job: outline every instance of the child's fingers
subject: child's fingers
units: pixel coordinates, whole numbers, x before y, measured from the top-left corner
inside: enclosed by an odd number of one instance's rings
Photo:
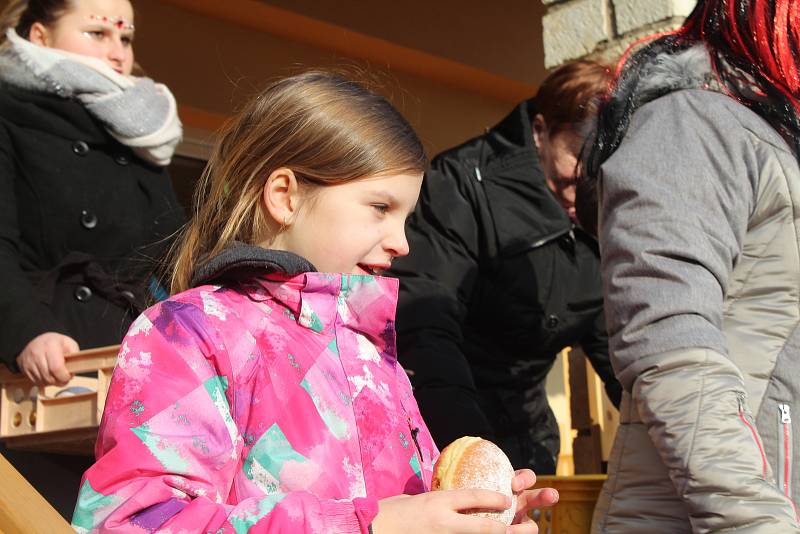
[[[475,515],[458,514],[453,520],[451,524],[452,528],[452,532],[457,532],[460,534],[508,534],[509,530],[505,523],[492,519]],[[523,530],[510,532],[522,534],[530,534],[529,531]]]
[[[553,488],[544,488],[540,489],[522,491],[517,497],[517,515],[521,512],[526,512],[531,509],[551,506],[557,503],[559,499],[559,493]]]
[[[538,534],[539,530],[537,524],[531,520],[531,521],[519,524],[513,525],[507,528],[506,534]]]
[[[459,511],[474,509],[491,510],[507,510],[511,505],[511,501],[509,497],[501,493],[495,491],[479,489],[463,489],[459,490],[450,490],[446,492],[449,499],[450,508],[454,510]]]
[[[536,475],[531,469],[521,469],[516,471],[515,472],[515,476],[512,481],[512,490],[516,493],[527,489],[533,486],[536,481]]]

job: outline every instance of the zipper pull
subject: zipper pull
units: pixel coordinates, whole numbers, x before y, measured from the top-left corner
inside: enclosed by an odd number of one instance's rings
[[[781,423],[786,424],[791,423],[790,406],[787,404],[780,404],[779,407],[781,414]]]

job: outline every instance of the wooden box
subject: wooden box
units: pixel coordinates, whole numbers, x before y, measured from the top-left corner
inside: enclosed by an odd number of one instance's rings
[[[531,511],[531,516],[537,523],[540,534],[590,534],[592,515],[602,486],[606,479],[606,475],[573,475],[571,476],[542,476],[537,478],[535,488],[552,487],[558,490],[560,498],[558,503],[554,507]]]
[[[119,345],[86,350],[66,356],[66,367],[74,376],[66,386],[48,386],[39,389],[23,375],[12,373],[4,368],[0,369],[0,438],[10,448],[91,455]]]

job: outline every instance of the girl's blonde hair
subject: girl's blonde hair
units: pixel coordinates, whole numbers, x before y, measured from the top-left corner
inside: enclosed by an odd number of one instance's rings
[[[426,166],[426,155],[418,138],[409,124],[387,100],[358,83],[332,72],[313,71],[276,81],[250,101],[238,115],[223,128],[218,142],[195,191],[193,215],[177,245],[170,287],[173,294],[190,288],[193,273],[232,242],[255,244],[276,233],[275,225],[261,207],[262,192],[267,178],[274,170],[285,167],[293,171],[302,187],[324,187],[367,177],[397,173],[423,173]]]

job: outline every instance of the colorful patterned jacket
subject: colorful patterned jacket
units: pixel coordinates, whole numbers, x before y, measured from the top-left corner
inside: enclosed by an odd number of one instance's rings
[[[438,453],[421,418],[406,375],[396,360],[394,322],[398,281],[388,278],[310,272],[293,276],[275,273],[232,285],[206,285],[183,292],[147,310],[132,326],[123,342],[109,392],[96,449],[97,462],[85,473],[72,525],[79,532],[302,533],[365,533],[377,512],[377,500],[393,495],[421,493],[429,489],[433,462]]]

